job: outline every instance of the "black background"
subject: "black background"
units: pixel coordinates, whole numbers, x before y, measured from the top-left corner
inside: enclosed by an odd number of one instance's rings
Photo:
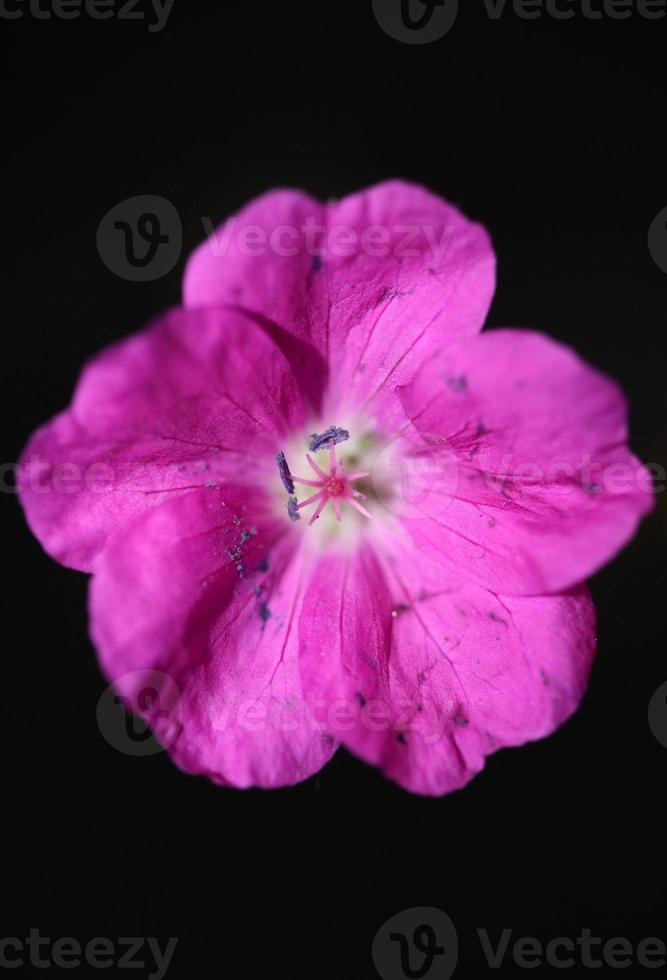
[[[31,430],[67,403],[82,360],[179,300],[183,261],[163,280],[136,285],[113,276],[96,253],[95,230],[109,207],[134,194],[161,194],[173,201],[184,219],[185,255],[203,237],[201,215],[220,220],[269,186],[300,185],[321,198],[336,197],[392,175],[427,183],[491,229],[499,259],[499,285],[490,323],[544,329],[620,380],[631,399],[633,447],[648,462],[664,461],[666,278],[647,253],[647,227],[667,202],[667,142],[663,110],[667,21],[521,20],[509,10],[499,22],[487,19],[478,0],[466,0],[453,31],[435,44],[407,46],[382,33],[367,2],[211,3],[177,0],[164,32],[148,33],[145,21],[0,21],[4,69],[3,338],[4,460],[16,460]],[[53,564],[27,530],[15,497],[3,498],[4,585],[2,935],[25,937],[31,926],[52,937],[181,936],[169,977],[373,978],[370,943],[385,918],[412,905],[438,905],[454,919],[462,947],[457,977],[523,976],[524,969],[487,972],[474,929],[512,927],[516,936],[577,936],[585,926],[604,937],[667,936],[665,818],[666,755],[647,725],[647,701],[666,677],[663,561],[666,526],[663,499],[632,544],[590,583],[599,613],[599,652],[588,694],[577,717],[549,740],[495,756],[469,788],[441,800],[412,797],[342,751],[319,776],[296,788],[273,792],[225,790],[179,772],[165,755],[134,759],[111,749],[97,730],[95,708],[104,686],[86,630],[86,577]],[[583,976],[591,971],[575,968],[554,975]]]

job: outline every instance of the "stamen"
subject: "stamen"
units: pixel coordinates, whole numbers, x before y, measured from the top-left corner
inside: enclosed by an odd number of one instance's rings
[[[294,523],[300,520],[300,516],[298,513],[298,507],[297,498],[294,496],[290,496],[288,500],[287,508],[288,514],[290,518]]]
[[[314,495],[302,502],[298,504],[297,509],[300,509],[311,504],[312,503],[322,498],[323,494],[322,492]]]
[[[354,499],[348,499],[348,503],[360,513],[370,519],[372,519],[372,515],[360,504]]]
[[[310,436],[309,449],[312,452],[316,452],[323,448],[329,447],[332,448],[336,445],[349,439],[350,435],[349,431],[337,427],[332,425],[323,434],[313,434]]]
[[[276,456],[276,460],[279,472],[283,485],[289,494],[294,494],[294,485],[290,471],[283,451],[279,451]]]
[[[317,520],[328,502],[332,503],[337,521],[341,522],[342,512],[342,501],[344,501],[364,516],[370,519],[372,516],[357,500],[365,499],[363,494],[351,486],[351,481],[365,477],[370,474],[364,471],[356,472],[349,476],[344,473],[343,466],[336,460],[335,442],[329,442],[330,471],[328,474],[316,464],[310,455],[306,454],[306,460],[319,479],[311,480],[289,475],[292,482],[315,488],[319,491],[296,505],[294,513],[317,502],[317,507],[309,522],[309,527]],[[350,434],[332,427],[324,436],[333,440],[331,433],[344,433],[346,439]],[[312,436],[310,444],[311,451],[314,440],[324,438]]]
[[[316,464],[308,454],[306,454],[306,458],[311,467],[314,471],[320,478],[325,480],[328,479],[328,475]]]
[[[317,508],[313,514],[309,522],[309,526],[312,526],[319,518],[322,511],[327,504],[328,500],[326,495],[322,495],[322,498]]]

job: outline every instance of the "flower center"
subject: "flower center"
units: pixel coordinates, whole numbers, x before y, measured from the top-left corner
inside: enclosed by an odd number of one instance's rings
[[[331,496],[339,496],[343,494],[344,484],[340,479],[332,478],[326,483],[324,490]]]
[[[300,519],[299,511],[307,507],[316,506],[309,520],[309,527],[318,520],[328,503],[332,504],[337,522],[341,522],[343,502],[370,520],[372,516],[359,501],[365,499],[364,495],[352,486],[353,482],[370,475],[365,470],[348,474],[344,472],[343,464],[336,458],[336,445],[349,439],[349,433],[345,430],[333,426],[321,435],[311,435],[309,447],[312,452],[328,449],[329,455],[329,469],[328,473],[317,464],[307,452],[306,459],[313,472],[310,478],[296,476],[291,473],[284,452],[278,452],[276,459],[281,479],[289,495],[288,512],[291,519],[296,521]],[[314,488],[318,491],[298,504],[294,493],[294,483]]]

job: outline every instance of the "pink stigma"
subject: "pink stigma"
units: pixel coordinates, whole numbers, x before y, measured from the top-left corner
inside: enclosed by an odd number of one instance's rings
[[[331,445],[329,449],[330,459],[330,473],[325,473],[313,460],[307,453],[306,459],[318,478],[317,480],[307,479],[291,475],[292,482],[318,488],[318,492],[309,498],[298,504],[297,511],[317,502],[317,506],[309,522],[309,527],[317,520],[328,503],[332,502],[335,512],[336,520],[340,522],[341,518],[341,504],[343,500],[367,518],[373,517],[358,501],[365,498],[363,494],[351,486],[352,481],[368,476],[368,472],[358,472],[347,475],[343,471],[343,466],[336,461],[335,446]]]

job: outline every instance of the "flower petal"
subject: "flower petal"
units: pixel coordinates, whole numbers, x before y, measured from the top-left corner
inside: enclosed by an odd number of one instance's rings
[[[441,795],[464,785],[483,767],[485,756],[501,748],[544,737],[564,722],[577,707],[584,691],[595,644],[593,607],[585,588],[557,597],[503,598],[466,581],[453,579],[411,545],[392,545],[379,560],[369,550],[347,558],[328,556],[318,567],[305,600],[300,624],[301,646],[300,659],[304,690],[321,724],[344,745],[412,792]]]
[[[287,524],[275,524],[260,493],[250,491],[201,489],[168,501],[141,517],[122,539],[109,544],[91,584],[91,630],[104,671],[120,693],[137,706],[135,684],[150,669],[167,675],[180,696],[163,719],[159,711],[151,722],[177,764],[187,772],[205,774],[217,782],[240,787],[273,787],[296,783],[318,771],[334,753],[336,745],[316,725],[304,707],[297,661],[297,625],[307,567]]]
[[[325,401],[324,416],[359,409],[410,378],[419,362],[455,338],[476,333],[484,322],[495,286],[495,260],[488,236],[481,226],[471,223],[456,208],[420,186],[392,180],[325,206],[295,190],[274,191],[252,202],[199,247],[190,258],[184,280],[184,305],[231,304],[278,324],[281,328],[325,354],[331,370],[329,398]]]
[[[71,407],[36,432],[25,449],[20,466],[21,498],[30,526],[48,552],[64,564],[86,571],[93,570],[109,536],[123,531],[130,521],[170,496],[203,484],[249,483],[273,473],[274,456],[283,434],[303,424],[305,413],[296,380],[286,360],[263,330],[239,314],[217,310],[171,311],[146,330],[102,352],[83,371]]]
[[[404,515],[404,525],[419,546],[453,572],[466,575],[485,587],[507,594],[537,594],[560,591],[584,580],[615,554],[633,535],[641,517],[653,507],[650,475],[627,448],[626,403],[618,387],[578,358],[572,351],[535,332],[511,330],[495,330],[462,342],[432,359],[399,394],[408,415],[424,439],[425,447],[447,478],[441,486],[435,476],[419,507]]]

